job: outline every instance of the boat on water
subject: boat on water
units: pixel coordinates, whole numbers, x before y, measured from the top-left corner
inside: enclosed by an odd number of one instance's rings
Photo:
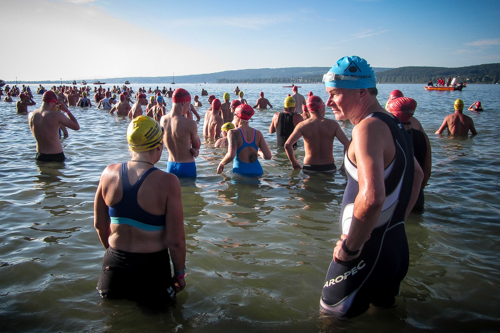
[[[92,83],[95,85],[102,85],[106,83],[104,82],[102,82],[98,80],[97,80]]]
[[[123,83],[125,84],[129,84],[131,83],[127,80]]]
[[[175,77],[173,73],[173,78],[171,84],[175,84],[175,81],[174,79]]]
[[[72,85],[76,85],[77,83],[75,79],[72,83]]]
[[[292,85],[290,86],[281,86],[284,88],[293,88],[294,87],[301,88],[301,86]]]
[[[87,82],[84,80],[82,80],[81,84],[83,85],[87,85]]]
[[[5,81],[4,80],[0,80],[0,87],[3,87],[5,85]]]
[[[428,91],[456,91],[454,90],[461,91],[463,87],[464,86],[459,86],[445,87],[441,86],[441,87],[428,86],[424,86],[424,88]]]

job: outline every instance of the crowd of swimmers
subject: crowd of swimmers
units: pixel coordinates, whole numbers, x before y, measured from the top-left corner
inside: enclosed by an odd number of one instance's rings
[[[397,90],[391,93],[384,109],[378,102],[375,73],[365,59],[353,56],[340,58],[323,78],[328,98],[326,105],[320,97],[309,92],[306,100],[295,85],[283,103],[283,110],[274,114],[269,127],[269,133],[276,133],[277,146],[284,147],[293,169],[309,173],[336,171],[333,148],[335,138],[344,146],[344,167],[348,179],[340,214],[341,237],[336,243],[323,288],[320,303],[323,312],[334,315],[352,317],[365,312],[370,305],[382,308],[392,307],[409,264],[409,253],[404,221],[412,210],[424,208],[423,191],[431,175],[431,148],[428,137],[419,121],[414,117],[418,102]],[[106,89],[95,87],[94,100],[97,106],[131,119],[126,132],[131,158],[127,162],[109,165],[102,173],[94,203],[94,225],[100,240],[106,251],[97,288],[102,298],[126,298],[141,302],[173,303],[177,293],[186,287],[186,249],[179,177],[197,177],[195,160],[202,147],[195,118],[201,119],[195,109],[203,103],[183,88],[172,90],[149,89],[146,93],[153,94],[148,102],[144,88],[134,93],[129,87]],[[228,164],[233,162],[233,173],[252,177],[264,174],[258,158],[271,159],[272,155],[261,131],[249,125],[256,108],[264,109],[271,105],[262,92],[253,108],[247,101],[238,86],[233,92],[239,97],[231,102],[229,93],[224,93],[220,99],[210,94],[202,130],[203,137],[216,140],[215,147],[228,147],[215,172],[222,173]],[[62,162],[65,158],[59,135],[60,128],[81,129],[67,105],[91,106],[89,87],[54,87],[43,93],[41,108],[28,114],[29,125],[37,144],[37,160]],[[440,134],[446,129],[454,136],[477,134],[472,119],[462,113],[464,104],[459,98],[454,104],[455,112],[447,117],[436,133]],[[305,155],[301,166],[293,150],[299,138],[303,138]],[[350,142],[337,122],[348,120],[354,125]],[[155,167],[165,147],[169,150],[166,172]],[[167,113],[164,98],[172,97],[172,109]],[[332,109],[335,120],[325,118],[326,106]]]

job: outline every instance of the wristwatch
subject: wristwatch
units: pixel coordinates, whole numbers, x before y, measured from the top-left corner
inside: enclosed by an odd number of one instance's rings
[[[343,251],[350,256],[353,256],[358,254],[360,250],[359,249],[355,251],[352,251],[348,249],[345,243],[346,243],[346,239],[344,239],[343,243],[342,241],[342,246],[341,246]]]

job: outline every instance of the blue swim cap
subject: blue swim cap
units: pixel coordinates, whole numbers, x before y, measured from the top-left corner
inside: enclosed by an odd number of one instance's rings
[[[337,63],[322,77],[326,87],[354,89],[359,89],[372,88],[376,87],[376,80],[375,73],[366,60],[357,56],[346,56],[337,61]]]
[[[159,103],[163,103],[163,97],[161,96],[157,96],[156,101]]]

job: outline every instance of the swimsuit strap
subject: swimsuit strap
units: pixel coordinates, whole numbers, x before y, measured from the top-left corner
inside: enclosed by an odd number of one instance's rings
[[[253,136],[252,140],[250,141],[249,141],[246,139],[244,134],[242,130],[240,130],[242,129],[238,127],[239,130],[243,138],[246,143],[251,144],[255,139],[256,133],[256,129],[254,129]]]
[[[149,174],[158,169],[155,167],[153,167],[145,171],[133,185],[131,185],[128,177],[127,162],[123,163],[122,162],[121,168],[122,186],[124,191],[128,189],[135,188],[137,192],[143,182]]]

